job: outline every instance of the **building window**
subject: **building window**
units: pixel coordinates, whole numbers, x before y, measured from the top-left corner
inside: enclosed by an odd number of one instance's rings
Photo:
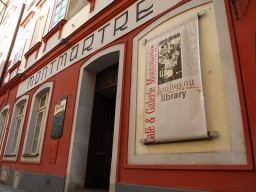
[[[35,93],[32,100],[31,108],[29,117],[28,122],[28,127],[26,133],[23,149],[22,156],[22,160],[31,161],[39,161],[41,154],[46,126],[47,119],[50,102],[52,84],[53,83],[49,82],[41,86]]]
[[[24,113],[25,103],[21,104],[18,108],[18,114],[16,119],[16,123],[13,137],[12,141],[10,154],[15,154],[17,153],[17,149],[18,137],[21,129],[21,125],[24,118]]]
[[[12,60],[12,65],[14,65],[18,62],[21,61],[23,56],[26,45],[26,43],[28,38],[29,28],[32,26],[28,26],[27,28],[26,26],[26,29],[22,27],[23,28],[20,28],[17,35],[15,44],[13,50],[12,55],[11,57],[13,61]]]
[[[4,155],[4,159],[15,160],[18,152],[20,143],[20,139],[23,127],[25,114],[26,114],[27,103],[28,97],[29,96],[25,95],[17,101],[14,107],[10,128],[8,135],[7,143],[6,143]]]
[[[85,7],[88,3],[88,1],[86,0],[73,0],[69,2],[69,4],[67,14],[67,20],[69,20],[74,16]]]
[[[16,52],[13,60],[13,64],[17,63],[17,62],[21,61],[23,55],[24,47],[20,47],[20,49]]]
[[[65,18],[66,9],[68,2],[68,0],[58,0],[56,1],[55,10],[53,16],[51,28],[52,28],[58,24],[61,20]]]
[[[44,124],[45,114],[47,106],[48,100],[49,92],[46,92],[39,100],[39,105],[37,113],[36,121],[34,131],[31,147],[31,149],[30,153],[32,154],[36,154],[38,152],[38,148],[40,141],[40,133]]]
[[[0,146],[1,150],[2,148],[4,137],[5,134],[8,121],[9,113],[8,115],[9,107],[8,105],[7,107],[5,107],[2,111],[0,115]]]

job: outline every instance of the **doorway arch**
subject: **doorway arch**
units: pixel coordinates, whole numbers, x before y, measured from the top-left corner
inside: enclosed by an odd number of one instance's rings
[[[122,78],[123,74],[124,52],[124,44],[119,44],[108,48],[98,53],[91,58],[85,63],[81,66],[77,91],[74,117],[73,119],[72,132],[70,144],[68,164],[66,174],[65,187],[65,191],[74,191],[79,188],[83,188],[85,183],[85,177],[89,143],[89,139],[91,124],[93,104],[94,95],[95,89],[96,75],[100,72],[109,67],[117,63],[119,64],[118,69],[118,77],[116,93],[116,100],[115,115],[114,126],[113,139],[112,156],[110,176],[110,191],[114,191],[115,180],[116,176],[116,169],[118,137],[119,126],[121,105]]]

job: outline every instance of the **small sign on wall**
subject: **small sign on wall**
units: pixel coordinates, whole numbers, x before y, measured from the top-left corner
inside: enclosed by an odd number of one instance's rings
[[[55,105],[55,108],[53,121],[52,125],[51,138],[54,139],[59,139],[62,135],[64,122],[66,106],[67,101],[67,97],[65,96],[66,97],[62,97],[60,102]]]

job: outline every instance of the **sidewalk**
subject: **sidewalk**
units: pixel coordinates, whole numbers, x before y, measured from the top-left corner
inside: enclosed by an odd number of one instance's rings
[[[0,184],[0,192],[24,192],[26,191],[22,191],[17,189],[11,188],[8,186]]]

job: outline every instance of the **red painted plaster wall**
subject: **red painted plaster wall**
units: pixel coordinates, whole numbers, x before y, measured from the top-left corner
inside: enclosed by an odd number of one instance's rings
[[[38,163],[21,162],[21,155],[24,142],[25,135],[28,123],[28,118],[31,106],[32,98],[34,94],[38,87],[35,88],[28,92],[29,97],[27,109],[21,138],[20,145],[17,157],[17,161],[13,162],[6,161],[2,160],[1,166],[5,165],[10,167],[12,169],[29,172],[33,172],[49,174],[63,176],[65,176],[66,172],[67,163],[70,141],[74,110],[75,101],[76,97],[77,85],[79,74],[79,69],[82,62],[78,62],[78,63],[71,67],[65,70],[53,77],[46,81],[49,82],[53,82],[53,89],[50,104],[48,116],[46,124],[46,128],[41,159],[42,160]],[[57,140],[53,140],[50,138],[55,105],[59,101],[62,96],[67,96],[68,98],[66,109],[65,119],[62,137]],[[12,112],[14,104],[20,98],[15,99],[17,90],[17,86],[10,91],[10,95],[6,103],[10,105],[10,117],[12,116]],[[9,122],[10,125],[10,119]],[[6,137],[5,140],[6,143]]]
[[[244,1],[240,0],[241,1],[237,1],[237,7],[239,16],[239,20],[236,20],[234,14],[234,10],[231,6],[231,11],[233,32],[235,37],[236,49],[238,61],[241,68],[241,73],[243,81],[243,88],[245,96],[245,101],[246,105],[245,108],[247,112],[248,116],[248,123],[250,127],[251,137],[251,141],[253,145],[254,160],[255,160],[256,148],[256,139],[255,141],[256,135],[256,21],[255,23],[256,17],[256,2],[252,0],[248,0]]]

